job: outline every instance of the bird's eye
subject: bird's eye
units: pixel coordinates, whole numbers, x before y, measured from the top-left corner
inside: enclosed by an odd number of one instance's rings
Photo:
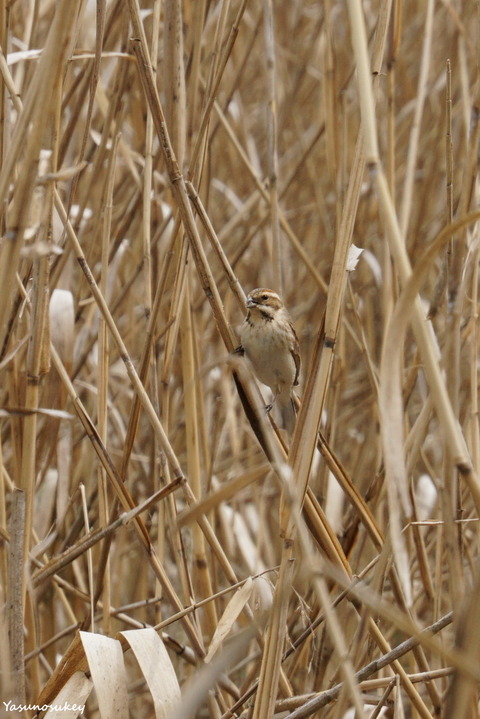
[[[269,295],[267,294],[263,294],[261,297],[261,299],[265,301],[269,299]]]

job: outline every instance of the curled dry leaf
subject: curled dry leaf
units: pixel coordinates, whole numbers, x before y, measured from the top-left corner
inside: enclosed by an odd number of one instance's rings
[[[250,603],[257,623],[262,624],[266,622],[270,613],[272,606],[274,589],[272,584],[265,576],[261,575],[254,578],[251,598]]]
[[[156,719],[168,719],[173,709],[181,699],[180,689],[176,674],[169,656],[165,647],[157,632],[152,628],[124,631],[120,633],[126,640],[134,653],[146,681],[154,702]]]
[[[219,621],[214,635],[211,641],[209,649],[204,661],[207,663],[211,661],[212,658],[224,640],[231,630],[234,623],[250,598],[253,588],[253,581],[250,576],[245,582],[235,593],[229,602],[222,616]]]
[[[109,719],[113,716],[117,719],[128,719],[128,706],[127,679],[123,657],[122,647],[119,641],[96,633],[80,632],[80,637],[87,660],[96,694],[101,719]]]
[[[84,705],[93,687],[93,682],[82,672],[75,672],[68,680],[62,688],[54,700],[50,704],[44,719],[76,719],[77,716],[84,713]]]

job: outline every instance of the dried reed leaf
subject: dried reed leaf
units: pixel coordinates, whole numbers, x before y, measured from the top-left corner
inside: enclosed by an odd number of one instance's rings
[[[180,689],[175,671],[169,656],[161,639],[155,630],[146,628],[146,629],[124,631],[120,634],[125,638],[134,653],[154,701],[156,719],[169,719],[180,699]]]
[[[73,359],[74,343],[74,299],[71,291],[55,288],[51,294],[50,303],[50,337],[59,355],[69,371],[71,371]]]
[[[210,511],[221,503],[230,499],[241,490],[264,475],[268,469],[268,465],[263,465],[243,475],[239,475],[222,483],[222,484],[199,502],[180,513],[177,518],[180,527],[195,521],[197,517]]]
[[[85,703],[94,685],[92,681],[82,672],[77,672],[70,676],[57,695],[50,703],[51,706],[44,716],[44,719],[60,719],[65,716],[68,719],[74,719],[84,712]]]
[[[249,627],[234,637],[209,664],[204,664],[201,668],[184,687],[182,693],[182,701],[175,711],[170,715],[172,719],[186,719],[194,714],[202,704],[205,697],[222,675],[228,672],[230,668],[244,653],[254,634],[253,628]]]
[[[98,703],[100,716],[104,719],[114,716],[123,719],[128,719],[128,707],[127,680],[121,644],[118,640],[98,634],[80,631],[80,638],[88,664]]]
[[[126,675],[123,656],[122,645],[124,639],[132,649],[152,695],[157,719],[167,719],[180,699],[180,690],[174,669],[162,641],[156,631],[152,629],[123,631],[120,635],[122,642],[99,634],[80,632],[74,645],[77,658],[72,664],[72,647],[69,649],[68,670],[65,674],[67,655],[62,663],[60,672],[50,686],[43,691],[39,701],[40,705],[51,706],[46,715],[48,717],[59,717],[61,712],[66,712],[66,716],[76,716],[83,711],[83,706],[92,689],[95,688],[99,709],[101,716],[128,716],[128,699],[126,689]],[[86,677],[84,671],[75,671],[75,667],[81,665],[90,670],[92,682]],[[80,705],[78,709],[71,708],[73,704]]]
[[[84,673],[88,667],[82,642],[78,631],[74,637],[68,648],[58,663],[54,671],[43,688],[36,702],[38,705],[53,704],[54,699],[75,673]]]
[[[236,620],[249,600],[253,590],[253,580],[249,576],[246,581],[238,588],[228,603],[222,615],[219,620],[213,637],[210,643],[208,651],[204,659],[205,663],[209,663],[218,650],[226,637],[230,632]]]
[[[250,603],[256,621],[261,627],[268,618],[272,605],[274,589],[273,585],[267,578],[261,575],[254,578]]]

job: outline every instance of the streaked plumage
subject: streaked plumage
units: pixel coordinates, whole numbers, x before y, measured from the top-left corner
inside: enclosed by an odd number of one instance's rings
[[[246,301],[247,314],[240,330],[241,345],[258,379],[264,384],[270,387],[274,395],[272,404],[277,403],[281,413],[283,426],[291,433],[295,419],[295,410],[292,398],[292,388],[298,384],[300,368],[300,357],[298,340],[288,313],[277,293],[267,288],[257,288],[250,292]]]

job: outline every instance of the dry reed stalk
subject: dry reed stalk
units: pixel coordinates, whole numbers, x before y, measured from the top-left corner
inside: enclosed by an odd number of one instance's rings
[[[272,252],[272,272],[271,283],[283,296],[286,281],[291,282],[291,277],[288,271],[288,265],[283,239],[280,233],[278,199],[278,147],[277,124],[277,80],[275,42],[275,32],[272,0],[264,0],[263,18],[264,22],[266,82],[266,106],[267,118],[266,122],[267,136],[267,168],[265,175],[268,179],[269,201],[269,215],[268,232],[271,236]]]
[[[24,613],[23,609],[25,604],[24,595],[24,580],[23,573],[17,572],[16,568],[24,564],[25,520],[25,496],[22,490],[16,489],[13,497],[15,513],[13,513],[9,528],[10,540],[10,553],[8,567],[9,574],[5,600],[9,609],[7,616],[9,641],[10,647],[8,668],[11,673],[10,682],[14,699],[21,703],[26,701],[26,680],[24,668]]]
[[[98,330],[98,400],[97,409],[99,437],[106,448],[108,445],[108,370],[110,350],[106,321],[100,316]],[[102,237],[100,290],[104,296],[107,296],[109,276],[109,258],[113,189],[119,136],[116,136],[109,159],[109,166],[106,178],[104,216]],[[100,526],[105,527],[109,522],[108,511],[107,475],[104,468],[99,466],[98,479],[99,517]],[[111,603],[110,598],[110,566],[107,560],[106,568],[96,580],[95,593],[99,592],[99,585],[103,586],[102,599],[104,606],[109,607]],[[99,50],[94,71],[97,74],[101,50],[101,30],[97,27],[97,46]],[[110,619],[107,612],[103,619],[103,631],[108,635],[111,631]],[[105,8],[99,7],[100,22]],[[92,81],[92,87],[96,84]]]

